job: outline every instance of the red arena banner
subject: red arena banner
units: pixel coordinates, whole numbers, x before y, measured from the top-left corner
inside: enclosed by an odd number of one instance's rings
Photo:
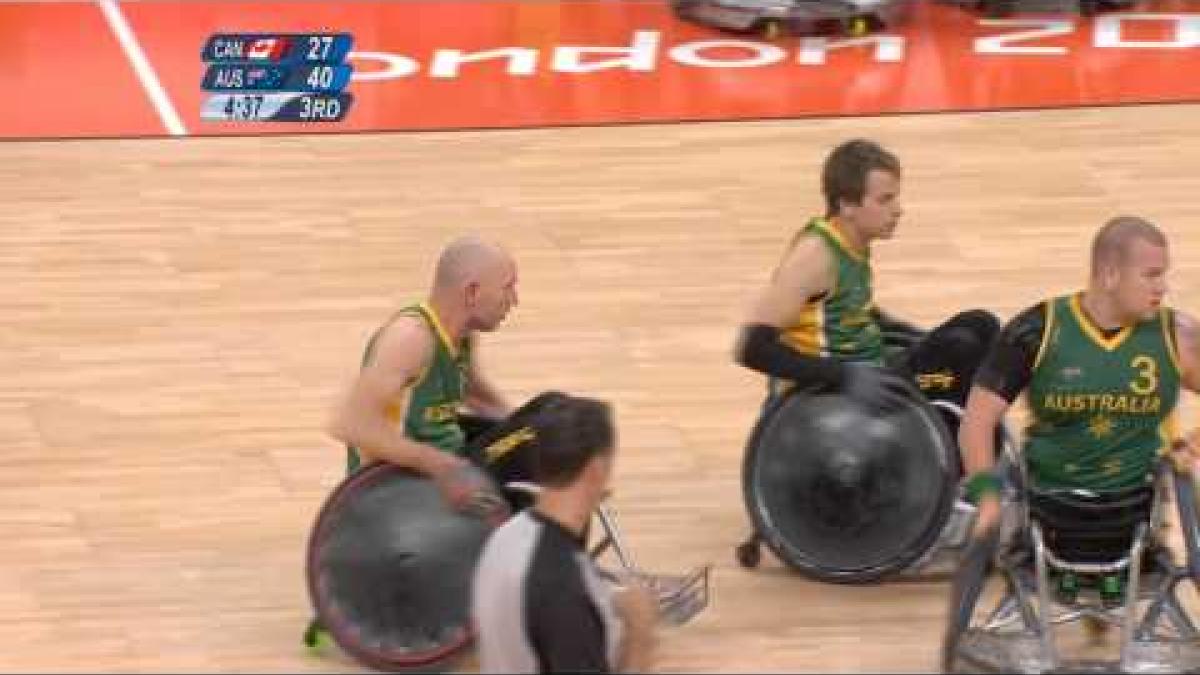
[[[953,5],[917,0],[907,22],[875,35],[845,39],[789,37],[770,40],[729,34],[680,21],[666,3],[633,0],[414,2],[265,3],[211,2],[120,4],[119,8],[164,94],[154,102],[159,118],[145,122],[146,99],[104,102],[106,106],[128,105],[149,135],[166,134],[172,127],[163,111],[164,98],[187,134],[276,133],[514,127],[1012,109],[1200,100],[1200,35],[1200,8],[1180,2],[1147,3],[1138,10],[1088,17],[1036,13],[995,21]],[[322,31],[352,34],[350,85],[354,105],[341,121],[314,124],[211,121],[200,117],[208,93],[200,89],[207,65],[199,58],[203,45],[213,33],[300,33]],[[126,134],[128,123],[89,118],[107,108],[79,100],[63,103],[61,97],[82,97],[69,87],[55,87],[56,96],[32,100],[33,113],[0,121],[0,136]],[[18,86],[49,88],[29,73],[41,68],[61,70],[61,64],[42,64],[34,51],[25,52]],[[133,66],[112,59],[111,46],[97,42],[109,64],[113,86],[128,88]],[[45,14],[37,5],[9,5],[7,31],[21,31],[22,13]],[[71,128],[63,118],[65,109],[79,117]],[[79,61],[95,62],[82,52]]]

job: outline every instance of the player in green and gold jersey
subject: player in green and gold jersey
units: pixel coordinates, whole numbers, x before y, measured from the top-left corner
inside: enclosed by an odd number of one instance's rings
[[[1093,238],[1089,282],[1083,290],[1051,297],[1019,313],[1005,327],[977,374],[960,428],[969,497],[978,504],[973,544],[967,549],[956,588],[979,569],[985,569],[999,528],[1001,480],[995,473],[994,441],[986,429],[994,428],[1014,401],[1024,392],[1031,417],[1021,451],[1032,500],[1050,509],[1046,491],[1085,490],[1101,500],[1126,501],[1130,495],[1151,492],[1157,460],[1166,455],[1182,470],[1191,471],[1195,442],[1181,440],[1176,415],[1181,389],[1200,390],[1200,328],[1193,317],[1164,305],[1169,263],[1167,239],[1155,225],[1138,217],[1122,216],[1108,221]],[[1124,582],[1121,574],[1108,574],[1099,581],[1100,596],[1109,604],[1121,601]],[[1072,571],[1057,575],[1058,594],[1075,596],[1081,581]],[[1093,544],[1084,546],[1069,533],[1061,536],[1074,555],[1092,555]],[[1092,630],[1100,630],[1106,624],[1091,622]]]
[[[1129,495],[1151,492],[1156,462],[1167,455],[1181,468],[1190,472],[1194,443],[1181,441],[1176,418],[1181,388],[1200,389],[1200,335],[1193,317],[1163,305],[1167,287],[1168,243],[1159,228],[1141,218],[1122,216],[1106,222],[1093,239],[1089,282],[1086,289],[1046,299],[1018,314],[1006,327],[978,373],[960,430],[969,494],[979,504],[974,543],[964,560],[976,560],[971,566],[985,565],[1000,517],[1000,479],[994,474],[993,441],[982,429],[997,422],[1024,391],[1031,416],[1021,452],[1033,498],[1045,507],[1047,490],[1086,490],[1100,499],[1128,500]],[[1099,582],[1100,594],[1107,603],[1120,602],[1124,581],[1120,574],[1108,574]],[[1073,572],[1058,574],[1058,593],[1071,597],[1078,591],[1080,580]],[[1084,547],[1068,533],[1061,539],[1078,555],[1092,555],[1093,543]],[[959,576],[969,574],[965,564]],[[1092,622],[1097,631],[1105,624]]]
[[[448,497],[456,471],[468,465],[466,435],[459,416],[467,409],[497,421],[510,415],[512,408],[483,374],[474,355],[476,333],[495,330],[517,302],[517,270],[513,258],[500,247],[472,236],[460,238],[447,246],[438,260],[433,286],[427,299],[399,310],[371,337],[360,371],[334,415],[329,433],[348,445],[348,469],[353,472],[363,461],[382,460],[427,474]]]
[[[913,378],[926,395],[963,404],[975,369],[999,329],[1000,323],[990,312],[975,310],[962,312],[920,338],[898,359],[886,359],[885,333],[906,333],[915,338],[921,331],[882,312],[873,301],[872,243],[892,238],[903,211],[900,201],[902,173],[898,158],[873,141],[858,139],[842,143],[827,156],[822,171],[822,187],[826,204],[826,216],[811,219],[791,241],[772,278],[755,303],[741,331],[735,357],[739,364],[772,377],[768,403],[793,384],[816,390],[835,390],[879,412],[900,404],[896,383],[901,378]]]
[[[995,426],[1018,396],[1025,391],[1031,415],[1022,450],[1030,483],[1042,489],[1083,489],[1097,492],[1127,490],[1148,484],[1158,457],[1173,451],[1180,436],[1175,417],[1181,389],[1200,390],[1200,328],[1193,317],[1162,304],[1167,290],[1168,242],[1160,229],[1143,219],[1124,215],[1108,221],[1095,236],[1092,247],[1090,279],[1085,289],[1045,300],[1017,315],[1005,328],[976,376],[959,434],[969,481],[980,502],[976,532],[982,534],[995,524],[999,515],[998,480],[990,474],[994,467],[993,440],[984,430]]]
[[[517,303],[517,271],[515,261],[503,248],[474,236],[464,236],[448,244],[438,259],[431,289],[426,299],[397,310],[371,337],[352,385],[334,412],[328,432],[347,445],[347,469],[350,474],[366,463],[383,460],[429,476],[449,504],[470,494],[463,481],[470,467],[465,412],[472,412],[487,420],[500,421],[512,414],[512,408],[481,371],[475,355],[476,333],[496,330]],[[315,618],[304,632],[304,643],[316,650],[329,641],[324,629]]]

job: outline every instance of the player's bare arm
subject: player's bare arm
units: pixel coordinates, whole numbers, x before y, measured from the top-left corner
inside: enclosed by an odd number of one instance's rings
[[[382,460],[432,475],[438,472],[452,457],[437,449],[405,437],[401,426],[388,417],[389,409],[404,409],[408,389],[430,363],[433,353],[433,337],[416,317],[400,317],[377,338],[372,361],[362,368],[335,412],[329,428],[330,435],[357,448],[365,461]]]

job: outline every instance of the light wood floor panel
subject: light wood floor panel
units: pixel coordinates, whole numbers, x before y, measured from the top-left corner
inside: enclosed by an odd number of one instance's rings
[[[739,570],[730,549],[746,533],[739,478],[742,447],[760,401],[762,382],[730,362],[732,339],[746,305],[803,219],[820,209],[817,172],[825,151],[847,136],[870,135],[897,150],[906,165],[906,214],[897,238],[877,249],[880,302],[924,324],[967,306],[986,306],[1006,317],[1043,296],[1082,284],[1088,239],[1100,221],[1123,211],[1148,216],[1167,228],[1174,245],[1173,302],[1200,312],[1200,183],[1195,174],[1200,106],[1163,106],[1096,110],[481,133],[0,144],[0,392],[0,525],[7,547],[0,564],[0,669],[36,671],[356,671],[342,659],[313,660],[301,650],[298,637],[309,613],[302,575],[302,551],[314,513],[343,470],[343,452],[321,434],[328,408],[353,372],[366,337],[397,302],[423,294],[437,248],[461,231],[475,230],[508,243],[520,259],[521,304],[503,330],[487,338],[482,357],[514,400],[553,387],[611,398],[618,407],[622,445],[615,499],[627,537],[644,566],[666,572],[715,562],[713,606],[694,625],[665,635],[659,665],[666,671],[919,671],[932,669],[946,598],[942,583],[910,583],[867,588],[820,586],[792,576],[770,561],[758,572]]]

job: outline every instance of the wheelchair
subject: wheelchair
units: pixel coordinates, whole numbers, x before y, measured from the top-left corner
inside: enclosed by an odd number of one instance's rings
[[[745,569],[759,566],[763,545],[779,560],[803,576],[821,582],[857,584],[906,579],[928,579],[950,573],[974,526],[975,507],[964,499],[959,483],[963,473],[956,437],[963,410],[955,401],[927,397],[915,384],[902,391],[905,405],[886,417],[860,410],[837,393],[794,389],[769,401],[751,434],[743,460],[742,479],[744,500],[754,531],[734,549],[735,559]],[[885,361],[896,367],[924,332],[913,330],[885,332]],[[1014,445],[1011,433],[1002,425],[996,432],[997,453],[1010,454]]]
[[[844,35],[859,36],[901,23],[909,16],[909,0],[671,0],[671,6],[676,16],[686,21],[739,34],[758,34],[770,40],[781,36]]]
[[[1002,502],[1001,530],[979,545],[986,564],[961,575],[952,596],[949,619],[942,647],[942,672],[1128,672],[1200,672],[1200,632],[1178,596],[1182,581],[1200,582],[1200,549],[1193,477],[1173,470],[1169,461],[1162,459],[1144,486],[1117,492],[1095,492],[1079,490],[1044,490],[1030,486],[1022,468],[1009,476],[1008,484],[1019,483]],[[1078,622],[1093,640],[1090,649],[1118,653],[1076,658],[1065,654],[1056,628]],[[1183,564],[1176,563],[1163,537],[1166,505],[1174,504],[1183,537]],[[1004,586],[987,613],[979,610],[990,567],[996,568]],[[1115,642],[1100,639],[1115,632],[1120,636]]]
[[[492,443],[508,443],[501,460],[486,462],[487,452],[478,452],[463,481],[475,487],[463,509],[449,508],[431,479],[382,461],[365,466],[345,478],[324,502],[309,536],[305,569],[308,592],[316,617],[304,639],[313,648],[323,630],[345,653],[366,666],[383,671],[441,671],[453,668],[472,646],[475,631],[470,622],[470,589],[476,564],[489,534],[519,509],[532,503],[540,487],[514,478],[525,474],[528,448],[515,433],[506,442],[503,430],[477,438],[478,450],[499,448]],[[598,524],[604,535],[588,550],[603,574],[613,585],[638,584],[648,588],[658,601],[660,623],[678,626],[688,622],[708,605],[710,566],[702,566],[682,575],[650,574],[637,565],[620,535],[615,512],[607,497],[596,511],[591,530]],[[509,420],[531,414],[552,392],[528,403]],[[604,559],[610,551],[614,560]]]
[[[946,3],[959,5],[982,13],[989,18],[1006,18],[1024,11],[1077,11],[1081,16],[1090,17],[1105,11],[1120,11],[1132,9],[1138,4],[1138,0],[941,0]]]

